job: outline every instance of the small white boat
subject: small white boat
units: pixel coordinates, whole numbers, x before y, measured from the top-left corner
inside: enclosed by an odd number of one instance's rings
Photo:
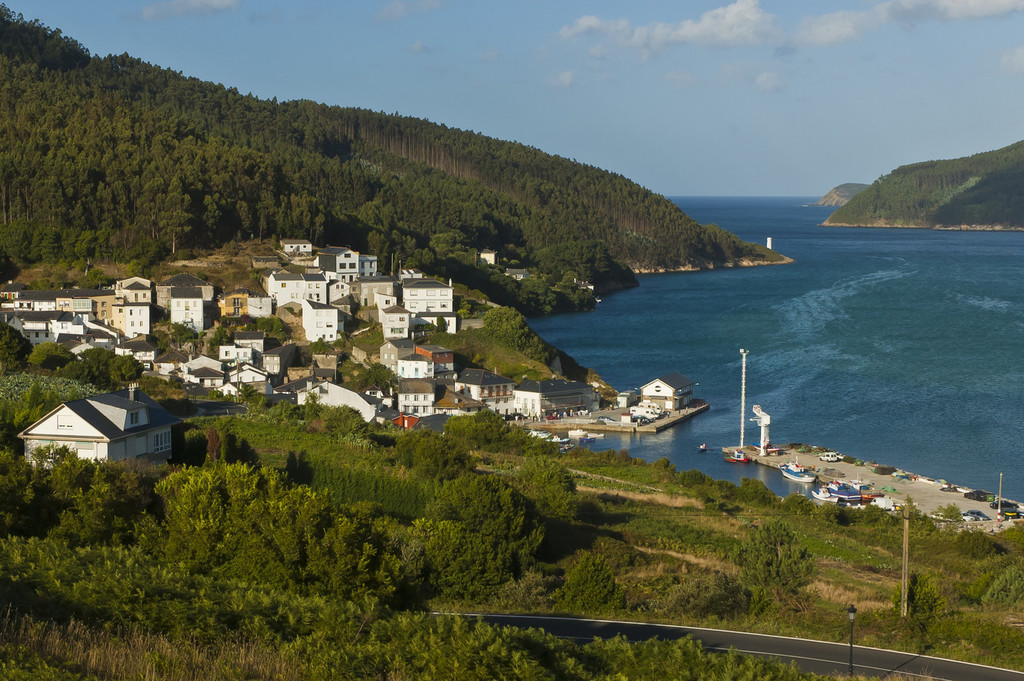
[[[604,437],[604,433],[591,433],[582,429],[575,429],[567,431],[569,438],[576,439],[583,439],[585,438],[596,439]]]
[[[818,500],[835,503],[838,503],[838,497],[832,494],[827,487],[819,487],[811,492],[812,497]]]
[[[795,461],[791,461],[781,465],[779,468],[780,472],[788,479],[803,483],[813,483],[817,477],[815,473]]]

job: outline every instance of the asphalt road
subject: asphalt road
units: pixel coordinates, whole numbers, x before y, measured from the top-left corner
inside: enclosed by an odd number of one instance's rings
[[[630,622],[552,617],[488,614],[465,614],[495,624],[542,629],[556,636],[584,641],[621,635],[633,643],[653,638],[668,640],[690,636],[710,651],[726,651],[731,648],[742,653],[779,659],[785,662],[792,661],[803,671],[824,675],[847,672],[850,649],[848,643],[834,643],[743,632]],[[1024,672],[1010,670],[903,652],[854,646],[854,672],[859,675],[882,677],[895,674],[910,678],[916,677],[947,681],[1024,681]]]

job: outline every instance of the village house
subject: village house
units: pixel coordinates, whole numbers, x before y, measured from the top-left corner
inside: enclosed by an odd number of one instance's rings
[[[393,339],[404,339],[409,337],[412,317],[411,313],[401,306],[393,305],[379,311],[380,322],[382,329],[384,339],[388,340]]]
[[[284,381],[288,370],[292,366],[297,350],[296,345],[289,343],[273,348],[268,348],[263,351],[262,358],[263,369],[267,372],[272,383],[276,385]]]
[[[405,282],[405,280],[416,279],[422,279],[424,276],[421,270],[415,269],[400,269],[399,274],[399,282]]]
[[[280,242],[281,249],[286,255],[291,256],[311,255],[313,251],[313,246],[310,241],[303,239],[281,239]]]
[[[377,275],[378,271],[378,260],[377,256],[373,255],[359,254],[359,276],[364,277],[373,277]]]
[[[114,349],[115,354],[121,356],[131,356],[141,363],[146,370],[152,369],[154,361],[159,350],[157,346],[149,341],[143,336],[138,336],[118,344]]]
[[[245,287],[241,287],[224,294],[218,302],[221,317],[241,317],[246,316],[254,318],[270,316],[273,314],[273,300],[271,296],[262,294]]]
[[[398,411],[404,414],[423,416],[434,414],[435,391],[436,385],[433,380],[420,378],[403,378],[399,380],[398,395]]]
[[[254,356],[262,355],[266,345],[266,336],[264,332],[260,331],[237,331],[234,335],[234,343],[238,346],[253,348]]]
[[[277,268],[280,264],[277,256],[271,255],[254,255],[251,259],[251,265],[253,269],[260,270],[273,268]]]
[[[202,287],[172,287],[169,292],[168,304],[170,313],[170,320],[172,324],[181,324],[191,329],[198,334],[202,333],[207,327],[207,319]]]
[[[454,354],[452,350],[439,345],[421,344],[414,347],[414,352],[429,359],[434,365],[434,372],[436,376],[447,372],[454,372]]]
[[[212,304],[214,300],[214,289],[213,285],[189,273],[178,273],[156,284],[156,306],[166,309],[170,308],[171,289],[184,287],[189,288],[200,288],[202,302]]]
[[[185,383],[197,384],[206,389],[220,389],[225,383],[225,374],[222,369],[202,366],[181,375]]]
[[[455,390],[483,403],[488,409],[502,415],[507,415],[515,413],[515,400],[514,389],[515,385],[513,380],[484,369],[464,369],[457,377],[454,384]]]
[[[289,303],[298,303],[306,299],[321,303],[327,303],[327,278],[322,274],[296,274],[281,270],[272,273],[267,277],[266,286],[268,294],[274,298],[277,306],[280,307]]]
[[[337,308],[327,304],[304,299],[302,303],[302,324],[308,341],[322,340],[328,342],[333,342],[339,338],[339,332],[343,330],[344,322],[343,313]]]
[[[182,364],[188,361],[188,356],[181,352],[174,350],[169,350],[153,359],[153,363],[152,370],[164,376],[169,376],[176,372]]]
[[[153,282],[148,279],[136,276],[118,280],[115,281],[114,292],[116,297],[122,299],[127,303],[136,303],[153,304]]]
[[[251,365],[242,363],[228,369],[226,379],[220,390],[221,394],[237,397],[242,387],[249,386],[259,395],[270,395],[273,391],[267,372]]]
[[[403,281],[403,306],[415,314],[435,312],[444,312],[451,313],[453,309],[453,287],[433,279],[423,278]]]
[[[493,250],[485,248],[479,251],[478,262],[483,265],[496,265],[497,261],[497,253]]]
[[[350,282],[359,276],[359,253],[347,247],[328,246],[318,249],[315,261],[316,267],[330,280]]]
[[[506,268],[505,272],[506,276],[510,277],[518,281],[522,281],[530,277],[530,273],[527,269],[517,268]]]
[[[433,362],[426,357],[415,352],[398,357],[396,364],[395,374],[400,378],[433,378],[435,375],[435,366]]]
[[[374,400],[335,383],[319,379],[311,378],[295,391],[297,404],[304,405],[309,399],[314,399],[318,404],[334,407],[347,406],[357,411],[365,422],[372,422],[380,408],[380,403]]]
[[[485,409],[486,407],[484,403],[471,397],[470,395],[460,393],[448,388],[445,388],[443,395],[434,402],[434,413],[452,416],[464,415],[476,413]]]
[[[63,403],[19,434],[24,443],[27,457],[40,448],[50,445],[67,446],[81,458],[96,461],[115,461],[132,458],[143,458],[165,462],[171,455],[171,428],[181,421],[135,387],[124,390]]]
[[[425,335],[429,332],[423,328],[426,325],[434,326],[437,330],[455,334],[458,330],[458,316],[454,311],[444,313],[440,312],[422,312],[415,314],[413,319],[415,336]]]
[[[671,411],[686,408],[693,400],[693,392],[694,382],[678,372],[672,372],[649,382],[640,388],[642,401],[653,402],[667,411]]]
[[[515,387],[514,392],[515,411],[533,419],[541,419],[551,415],[568,415],[575,412],[596,410],[599,405],[599,399],[593,388],[585,383],[560,379],[539,381],[525,380]]]
[[[397,299],[396,294],[396,280],[386,276],[359,276],[350,284],[352,294],[360,305],[364,308],[375,307],[382,303],[386,305],[395,303]]]
[[[253,348],[246,346],[241,346],[234,343],[219,346],[218,351],[218,358],[221,362],[230,364],[251,363],[254,361],[254,353]]]
[[[122,298],[117,298],[111,309],[109,324],[128,337],[133,337],[139,335],[148,335],[151,331],[151,305],[147,302],[129,302]]]
[[[399,357],[415,353],[415,344],[412,340],[404,339],[388,339],[381,346],[379,359],[380,363],[392,371],[397,373],[397,361]]]
[[[13,301],[19,294],[19,293],[27,288],[26,284],[22,283],[17,283],[10,279],[6,284],[0,287],[0,301],[2,301],[3,307],[13,307]],[[7,304],[11,302],[11,306]]]

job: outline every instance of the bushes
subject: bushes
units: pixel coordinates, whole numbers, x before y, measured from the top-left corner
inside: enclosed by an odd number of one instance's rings
[[[623,608],[625,604],[625,598],[615,580],[613,571],[603,557],[590,552],[583,552],[567,573],[564,584],[555,594],[555,601],[559,607],[570,612],[589,613],[605,613]]]
[[[658,609],[667,613],[689,617],[703,618],[712,616],[724,619],[746,613],[748,606],[748,596],[737,579],[721,571],[716,571],[709,574],[691,576],[681,583],[669,589],[663,598],[657,602]]]
[[[795,595],[799,589],[807,584],[814,569],[814,562],[807,550],[797,545],[795,534],[780,520],[769,520],[755,531],[753,535],[741,546],[737,554],[737,562],[740,566],[743,583],[750,588],[758,587],[777,594],[782,597]]]

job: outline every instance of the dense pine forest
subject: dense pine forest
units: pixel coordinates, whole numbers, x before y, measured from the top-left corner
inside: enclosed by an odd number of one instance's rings
[[[825,225],[844,225],[928,227],[1024,228],[1024,198],[1018,190],[1024,181],[1024,141],[1000,149],[952,160],[922,162],[901,167],[882,177],[830,216]]]
[[[533,268],[558,283],[568,274],[595,283],[599,292],[635,285],[633,270],[710,267],[778,259],[777,255],[714,226],[700,226],[669,201],[620,176],[526,147],[418,119],[303,101],[267,101],[142,62],[127,55],[95,57],[72,39],[0,6],[0,134],[6,142],[0,154],[0,250],[14,265],[60,260],[132,262],[142,269],[183,250],[212,248],[232,240],[290,237],[349,246],[378,255],[385,273],[399,263],[456,278],[506,304],[526,299],[495,274],[477,271],[476,250],[491,247],[508,265]]]

